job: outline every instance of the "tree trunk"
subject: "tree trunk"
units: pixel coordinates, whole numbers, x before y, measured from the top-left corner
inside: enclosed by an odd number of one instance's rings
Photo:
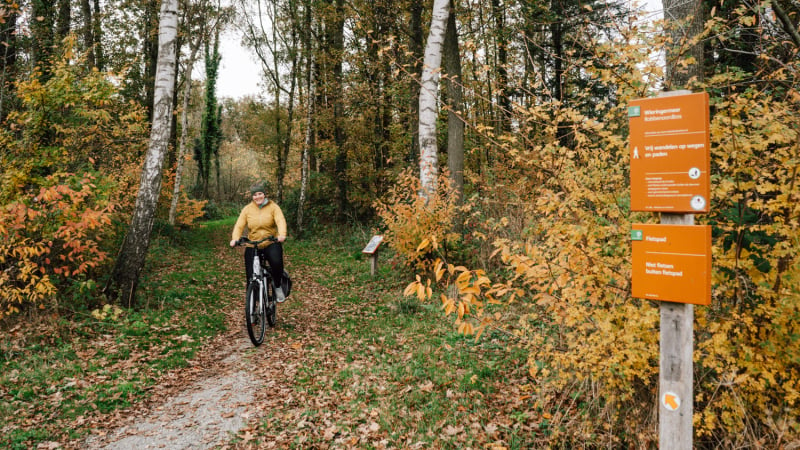
[[[343,78],[344,40],[344,0],[335,0],[336,9],[332,39],[332,51],[335,59],[333,66],[333,85],[332,89],[333,101],[334,141],[337,151],[334,170],[338,194],[338,214],[340,220],[344,220],[349,209],[347,172],[348,164],[347,149],[345,145],[346,139],[344,125],[344,82]]]
[[[277,200],[280,205],[283,201],[284,195],[284,181],[287,170],[287,163],[291,147],[293,128],[295,95],[297,80],[297,65],[296,57],[293,57],[292,66],[290,73],[290,85],[287,108],[287,125],[286,136],[284,140],[282,152],[279,153],[279,169],[278,183]]]
[[[92,6],[89,0],[81,0],[80,4],[83,17],[83,22],[82,33],[84,41],[84,44],[87,50],[87,65],[90,69],[96,67],[96,60],[95,55],[93,30],[94,32],[92,13]]]
[[[420,176],[422,190],[421,195],[428,200],[436,191],[436,182],[438,174],[438,157],[436,123],[438,112],[437,106],[438,86],[444,39],[447,21],[449,14],[449,0],[434,0],[430,30],[426,46],[421,84],[419,106]]]
[[[463,95],[462,72],[455,16],[454,4],[451,0],[451,12],[448,18],[444,46],[444,70],[447,76],[445,82],[447,90],[448,106],[448,144],[447,148],[448,162],[448,167],[453,186],[457,194],[457,204],[461,205],[463,201],[463,191],[464,179],[463,175],[464,159],[464,122],[462,105]]]
[[[57,40],[56,44],[60,44],[60,41],[64,39],[69,34],[71,30],[72,13],[70,0],[58,0],[57,34]]]
[[[153,30],[159,26],[159,20],[157,14],[158,0],[146,0],[144,23],[143,51],[145,62],[145,76],[144,80],[145,98],[145,104],[148,120],[152,121],[154,116],[154,107],[155,97],[154,90],[156,83],[157,61],[159,50],[159,42],[153,38]]]
[[[419,61],[423,58],[423,44],[422,15],[422,0],[411,0],[410,41],[409,45],[411,53],[412,64],[410,65],[411,69],[411,75],[409,83],[410,97],[410,112],[408,129],[412,130],[411,145],[408,161],[412,163],[417,161],[419,157],[419,106],[420,82],[422,70],[422,66]]]
[[[18,10],[14,8],[10,8],[6,14],[4,23],[0,23],[0,123],[4,122],[11,108],[12,99],[14,96],[14,90],[16,77],[17,44],[16,39],[17,35],[16,30],[19,14]]]
[[[509,131],[511,122],[511,104],[508,92],[508,40],[506,36],[505,6],[501,4],[501,0],[492,0],[492,14],[494,18],[497,41],[497,59],[498,91],[499,125],[499,129],[503,131]]]
[[[703,49],[701,45],[692,45],[692,40],[702,32],[703,25],[702,10],[702,2],[698,0],[662,0],[664,14],[672,43],[667,50],[666,65],[666,77],[665,90],[672,90],[687,88],[692,78],[697,82],[702,81]],[[682,67],[681,61],[689,57],[693,57],[695,61]]]
[[[186,148],[186,143],[188,131],[188,115],[189,101],[191,96],[192,82],[191,76],[201,41],[201,37],[197,37],[195,41],[190,44],[191,48],[191,53],[188,60],[185,75],[182,110],[181,111],[181,133],[178,148],[175,178],[172,198],[169,215],[169,221],[170,225],[174,225],[176,220],[178,199],[180,194],[181,188],[182,174],[185,160]]]
[[[310,161],[310,156],[314,142],[314,113],[315,97],[313,51],[312,37],[311,0],[306,0],[305,5],[304,32],[302,33],[303,47],[305,52],[306,66],[306,80],[305,78],[307,103],[306,110],[306,129],[304,142],[301,159],[301,169],[300,190],[297,211],[297,229],[298,235],[302,235],[304,228],[304,213],[306,201],[309,177]]]
[[[94,65],[99,71],[103,71],[105,67],[105,63],[102,42],[102,34],[100,6],[100,0],[94,0],[94,10],[92,16],[93,40]]]
[[[135,296],[140,273],[144,265],[149,244],[161,185],[162,167],[169,141],[174,89],[174,80],[176,72],[176,45],[178,14],[178,0],[163,0],[159,23],[159,40],[154,95],[153,119],[150,140],[141,176],[140,185],[130,226],[106,289],[106,293],[128,307],[135,307]]]
[[[50,60],[55,42],[54,36],[55,32],[56,14],[54,1],[45,0],[33,0],[31,4],[31,15],[37,19],[30,22],[30,30],[32,43],[31,54],[31,61],[34,67],[40,68],[39,80],[43,82],[50,78]]]

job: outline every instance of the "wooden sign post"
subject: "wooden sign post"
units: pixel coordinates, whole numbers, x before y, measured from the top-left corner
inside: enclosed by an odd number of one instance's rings
[[[710,188],[710,161],[709,102],[707,93],[692,94],[689,90],[663,93],[660,97],[631,101],[628,110],[630,135],[631,179],[631,211],[661,212],[661,225],[648,225],[657,228],[654,243],[676,242],[676,236],[670,237],[666,227],[677,225],[693,227],[695,213],[709,212]],[[699,235],[671,249],[646,253],[645,246],[633,244],[640,254],[634,265],[632,280],[636,297],[660,300],[660,368],[658,405],[659,417],[659,449],[691,450],[693,445],[693,308],[695,303],[710,304],[710,232],[706,226],[690,232]],[[684,286],[677,291],[673,285],[677,279]],[[698,292],[685,293],[682,289],[697,289]],[[635,227],[631,238],[638,238]]]
[[[383,240],[383,236],[379,235],[374,235],[371,239],[367,245],[362,251],[362,253],[370,255],[370,274],[374,277],[377,271],[377,267],[378,251],[379,247]]]

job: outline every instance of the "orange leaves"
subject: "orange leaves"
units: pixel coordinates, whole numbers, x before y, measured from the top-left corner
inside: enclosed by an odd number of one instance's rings
[[[4,293],[0,306],[0,315],[14,313],[25,305],[37,304],[41,306],[46,302],[55,300],[55,295],[59,288],[66,288],[72,281],[89,277],[108,260],[108,253],[100,249],[99,241],[110,232],[112,206],[98,203],[98,192],[91,175],[80,177],[80,189],[71,188],[73,177],[69,174],[60,174],[49,177],[51,185],[42,187],[35,197],[17,200],[0,209],[0,222],[11,226],[0,228],[0,288]]]

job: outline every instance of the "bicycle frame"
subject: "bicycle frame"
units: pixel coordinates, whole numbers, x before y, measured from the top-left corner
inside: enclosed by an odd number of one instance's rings
[[[271,327],[275,325],[276,311],[276,301],[272,284],[272,277],[266,265],[262,265],[259,253],[258,244],[267,240],[276,241],[275,237],[270,237],[257,241],[252,241],[246,238],[240,238],[236,245],[247,245],[255,248],[252,263],[252,274],[248,282],[245,304],[245,320],[249,337],[254,345],[258,347],[263,341],[267,322]]]

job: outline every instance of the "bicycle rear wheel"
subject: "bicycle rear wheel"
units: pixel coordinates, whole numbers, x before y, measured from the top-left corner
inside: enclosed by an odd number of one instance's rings
[[[246,295],[245,315],[247,331],[250,339],[254,346],[258,346],[263,342],[266,328],[266,306],[264,301],[260,301],[265,292],[262,292],[261,286],[258,281],[251,281],[248,285]]]

